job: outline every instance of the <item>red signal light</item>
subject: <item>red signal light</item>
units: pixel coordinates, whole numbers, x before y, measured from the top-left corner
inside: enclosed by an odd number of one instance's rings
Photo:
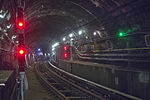
[[[22,50],[19,50],[19,54],[22,55],[24,54],[24,50],[20,49]]]
[[[67,58],[68,56],[68,54],[66,53],[64,53],[64,58]]]
[[[18,52],[18,58],[19,70],[20,72],[24,72],[25,70],[25,52],[24,48],[20,48]]]
[[[67,50],[67,46],[64,46],[64,50]]]
[[[24,24],[21,20],[19,23],[18,21],[18,26],[19,28],[23,28]]]

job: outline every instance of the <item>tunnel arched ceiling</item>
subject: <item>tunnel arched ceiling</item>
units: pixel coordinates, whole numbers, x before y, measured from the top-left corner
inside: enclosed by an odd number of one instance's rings
[[[59,40],[62,35],[63,34],[70,30],[71,32],[71,28],[76,27],[78,27],[84,24],[96,19],[96,16],[95,16],[91,13],[77,4],[73,2],[65,0],[44,0],[42,1],[36,2],[38,1],[32,2],[33,6],[32,7],[30,6],[26,9],[25,16],[26,21],[27,19],[26,26],[26,32],[27,44],[31,44],[30,39],[33,42],[36,42],[36,44],[40,44],[38,43],[41,42],[45,40],[47,42],[46,40],[51,40],[55,38],[55,40]],[[37,38],[41,39],[45,39],[40,41],[36,41],[37,39]],[[34,38],[35,41],[34,41],[33,41]],[[26,1],[29,2],[31,1]],[[41,38],[42,37],[44,38]],[[47,38],[49,39],[46,39]]]
[[[26,24],[25,30],[25,34],[26,40],[25,40],[27,47],[37,48],[38,47],[43,45],[49,48],[50,44],[55,41],[62,39],[62,37],[67,35],[72,32],[78,33],[77,32],[82,29],[86,30],[86,34],[90,37],[92,38],[92,33],[96,30],[102,30],[106,32],[110,37],[115,35],[119,27],[124,29],[127,28],[133,29],[138,27],[139,31],[148,30],[150,25],[149,26],[150,6],[149,8],[150,1],[148,0],[25,0],[25,11],[24,15]],[[9,2],[4,2],[4,0],[0,0],[0,4],[4,5],[0,8],[2,9],[6,9],[10,11],[13,17],[14,16],[16,15],[12,12],[16,12],[8,6],[13,4],[14,8],[16,5],[17,0],[12,0],[8,3]],[[10,31],[12,35],[14,32]],[[15,18],[14,18],[12,22],[14,22]]]
[[[108,33],[111,35],[114,32],[115,28],[119,26],[116,21],[119,21],[120,21],[120,24],[125,25],[126,25],[126,23],[134,25],[138,21],[135,22],[134,19],[133,15],[137,14],[135,13],[140,13],[144,10],[139,11],[139,8],[143,8],[142,6],[146,5],[146,1],[148,4],[148,0],[120,0],[122,1],[116,0],[40,0],[42,1],[34,0],[27,0],[26,3],[27,4],[25,15],[27,21],[26,36],[27,40],[27,44],[31,44],[30,40],[32,40],[32,43],[36,41],[39,36],[40,38],[38,39],[45,39],[37,42],[45,41],[49,40],[59,40],[64,34],[68,34],[68,32],[75,31],[80,29],[80,27],[85,26],[90,30],[92,31],[101,27],[106,28],[108,29],[105,29],[112,32]],[[130,17],[133,17],[133,19],[131,18],[127,20],[126,19]],[[47,37],[48,39],[44,38],[42,37]],[[121,21],[119,20],[124,20],[126,21]]]

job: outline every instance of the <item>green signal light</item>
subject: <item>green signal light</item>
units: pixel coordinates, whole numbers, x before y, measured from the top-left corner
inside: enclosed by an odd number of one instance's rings
[[[119,36],[121,37],[125,35],[124,34],[123,32],[119,32]]]
[[[127,33],[123,32],[119,32],[118,35],[119,37],[123,37],[127,35]]]
[[[126,29],[128,28],[120,29],[118,29],[117,34],[116,33],[117,37],[122,38],[127,36],[132,35],[132,33],[140,29],[139,26],[136,26],[134,27]]]

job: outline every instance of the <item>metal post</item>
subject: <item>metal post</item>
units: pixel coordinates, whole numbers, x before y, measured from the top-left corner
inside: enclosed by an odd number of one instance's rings
[[[27,55],[26,53],[25,58],[25,63],[28,69],[28,67],[29,67]]]
[[[24,100],[24,84],[23,86],[24,82],[24,78],[25,72],[20,72],[20,76],[21,86],[21,94],[20,92],[21,96],[21,100]]]
[[[24,76],[24,82],[25,90],[28,90],[28,81],[25,73]]]
[[[73,61],[72,51],[73,43],[73,39],[71,39],[70,42],[71,47],[70,50],[70,55],[71,59],[69,60]]]

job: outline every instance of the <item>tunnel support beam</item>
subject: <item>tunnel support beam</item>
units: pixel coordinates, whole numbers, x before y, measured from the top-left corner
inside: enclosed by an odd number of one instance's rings
[[[72,51],[73,43],[73,39],[71,39],[70,42],[71,47],[70,50],[70,60],[73,61],[73,49]]]

